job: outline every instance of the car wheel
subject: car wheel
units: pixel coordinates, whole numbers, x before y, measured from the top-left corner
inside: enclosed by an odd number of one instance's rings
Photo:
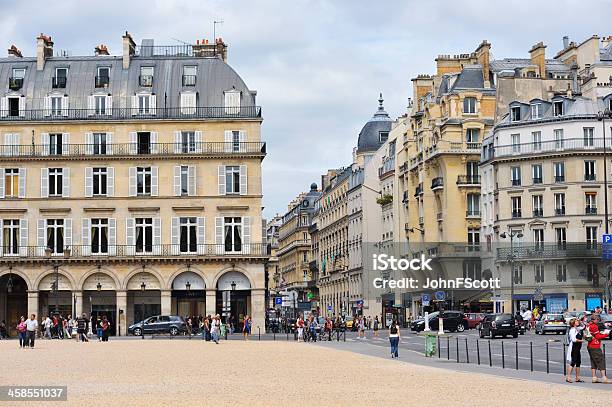
[[[457,331],[459,332],[463,332],[465,331],[465,327],[464,324],[459,324],[457,327]]]
[[[142,332],[140,328],[135,328],[133,332],[134,336],[141,336],[142,334]]]
[[[178,335],[179,331],[178,328],[174,327],[170,328],[170,335],[174,336]]]

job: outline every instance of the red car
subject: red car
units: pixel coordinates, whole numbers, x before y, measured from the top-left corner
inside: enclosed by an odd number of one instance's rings
[[[475,329],[480,323],[483,319],[485,314],[481,313],[467,313],[468,329]]]

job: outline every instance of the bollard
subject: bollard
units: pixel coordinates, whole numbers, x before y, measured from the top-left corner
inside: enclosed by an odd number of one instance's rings
[[[480,358],[479,345],[479,341],[478,338],[476,343],[477,345],[477,364],[480,365]]]
[[[546,372],[548,375],[549,371],[549,345],[547,341],[546,346]]]
[[[343,335],[343,341],[346,342],[346,330],[344,330]]]
[[[565,363],[566,359],[566,345],[564,342],[563,347],[563,372],[564,376],[567,375],[567,364]]]
[[[340,331],[339,329],[335,332],[337,333],[336,337],[337,335],[337,342],[341,341],[340,340]]]
[[[261,340],[260,327],[259,325],[258,328],[258,340]]]
[[[501,344],[502,356],[502,368],[505,369],[505,356],[504,347],[504,343],[502,340]]]
[[[438,335],[437,339],[438,351],[438,358],[442,357],[441,356],[440,342],[440,338]]]
[[[492,363],[491,350],[491,343],[489,339],[488,344],[488,349],[489,363],[490,367],[492,367]]]
[[[530,369],[532,373],[533,371],[533,345],[531,341],[530,342]]]
[[[457,361],[455,362],[459,363],[459,339],[457,336],[456,341],[456,355]]]
[[[275,342],[275,337],[276,333],[277,332],[273,331],[273,339]]]
[[[470,363],[469,358],[468,341],[468,340],[469,339],[465,338],[466,357],[466,362],[469,364]]]
[[[450,360],[450,339],[451,338],[447,337],[447,360]]]
[[[602,349],[604,360],[604,365],[606,366],[606,370],[605,368],[604,372],[606,375],[607,378],[607,367],[605,363],[606,357],[606,344],[603,344],[603,349]]]
[[[515,344],[515,364],[516,370],[519,370],[519,366],[518,349],[518,341],[516,341]]]
[[[289,332],[287,329],[286,334],[286,339],[288,342],[289,338]]]

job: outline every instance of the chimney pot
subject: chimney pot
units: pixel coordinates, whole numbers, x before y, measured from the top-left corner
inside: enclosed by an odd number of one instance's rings
[[[22,54],[20,50],[13,44],[8,50],[8,55],[12,57],[17,57],[22,58]]]

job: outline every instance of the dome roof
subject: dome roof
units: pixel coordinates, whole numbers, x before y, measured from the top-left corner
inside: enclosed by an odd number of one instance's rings
[[[386,133],[390,132],[392,125],[392,120],[384,109],[383,102],[382,93],[381,93],[378,100],[379,104],[378,109],[373,116],[364,126],[359,134],[357,146],[357,153],[370,152],[378,150],[379,148],[387,138],[381,139],[381,133]]]

